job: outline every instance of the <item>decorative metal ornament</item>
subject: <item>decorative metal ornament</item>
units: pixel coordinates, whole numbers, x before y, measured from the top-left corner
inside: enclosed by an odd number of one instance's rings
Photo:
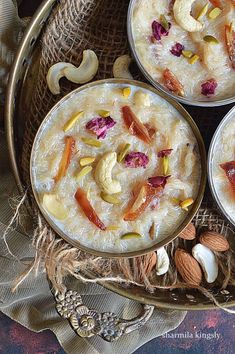
[[[97,335],[109,342],[113,342],[125,334],[133,332],[144,325],[152,315],[155,306],[144,305],[142,314],[131,320],[121,319],[111,312],[98,313],[97,311],[91,310],[83,304],[81,296],[75,291],[69,290],[64,293],[55,294],[56,307],[59,314],[62,318],[67,319],[74,330],[80,337],[90,337]]]

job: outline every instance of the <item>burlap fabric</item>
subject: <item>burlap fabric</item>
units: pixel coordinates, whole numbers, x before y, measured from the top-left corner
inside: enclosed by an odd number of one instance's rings
[[[67,320],[61,320],[55,309],[55,302],[49,287],[46,275],[43,271],[35,278],[34,274],[30,274],[26,280],[19,286],[16,293],[12,293],[11,288],[16,276],[24,271],[25,267],[34,259],[35,252],[31,244],[31,234],[27,234],[17,221],[13,228],[8,227],[19,198],[14,179],[10,171],[6,143],[3,132],[0,132],[0,250],[0,265],[1,269],[0,280],[0,310],[29,329],[39,332],[48,328],[52,330],[67,353],[75,354],[79,353],[86,354],[131,353],[146,342],[177,327],[185,317],[185,312],[173,311],[155,311],[151,319],[145,327],[121,339],[116,343],[108,344],[99,338],[93,338],[89,340],[82,339],[75,335]],[[120,317],[129,318],[135,317],[140,308],[139,304],[114,294],[97,285],[86,285],[71,279],[69,286],[82,294],[84,303],[92,308],[101,311],[111,311],[117,313]],[[4,23],[4,39],[6,46],[10,50],[12,27],[20,21],[17,16],[16,9],[13,5],[11,0],[0,0],[0,16],[2,20],[0,26],[0,34]],[[7,229],[6,241],[10,251],[14,256],[10,255],[2,238]],[[9,55],[8,51],[1,53],[1,63],[5,61],[5,55]],[[3,21],[5,14],[9,16],[7,21]],[[4,119],[1,113],[0,120]]]

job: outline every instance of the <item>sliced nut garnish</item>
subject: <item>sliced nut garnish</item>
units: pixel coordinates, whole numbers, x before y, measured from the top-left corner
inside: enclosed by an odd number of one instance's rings
[[[175,0],[174,6],[173,7],[173,11],[176,22],[184,29],[189,32],[194,32],[201,31],[203,27],[201,23],[191,16],[192,4],[196,1],[194,0]]]
[[[102,146],[102,142],[99,141],[94,139],[82,137],[81,140],[86,144],[90,146],[96,147],[98,148]]]
[[[218,264],[216,258],[214,254],[210,249],[205,246],[201,244],[198,244],[193,247],[192,252],[193,257],[198,261],[202,268],[203,269],[206,280],[209,283],[213,283],[216,279],[218,275]]]
[[[213,9],[208,13],[208,17],[211,19],[215,19],[221,14],[222,10],[218,7],[217,7]]]
[[[113,74],[114,78],[133,79],[133,77],[130,72],[129,69],[129,67],[132,61],[131,57],[128,55],[122,55],[115,60],[113,67]]]
[[[193,56],[193,52],[189,50],[183,50],[182,53],[185,58],[191,58]]]
[[[68,214],[67,210],[59,200],[57,195],[53,194],[44,194],[43,196],[42,205],[47,211],[57,219],[60,220],[65,220],[68,215]]]
[[[150,107],[150,98],[149,94],[144,92],[140,90],[139,90],[135,93],[134,98],[134,102],[136,105]]]
[[[102,158],[99,161],[96,167],[95,174],[95,178],[97,183],[105,193],[110,194],[115,194],[121,192],[121,186],[119,182],[115,180],[112,179],[112,171],[117,161],[117,156],[116,152],[109,152],[105,154],[104,154]]]
[[[126,240],[136,238],[142,238],[142,236],[138,233],[134,232],[131,232],[123,234],[120,238],[123,240]]]
[[[110,111],[104,110],[98,110],[97,112],[99,116],[104,117],[102,118],[106,118],[110,116]]]
[[[190,64],[192,64],[196,63],[199,59],[199,56],[196,54],[195,54],[190,58],[188,60]]]
[[[203,6],[203,7],[200,11],[197,17],[197,20],[200,20],[204,15],[205,17],[205,13],[206,14],[208,10],[209,5],[207,2],[207,4]]]
[[[90,50],[84,50],[83,53],[83,58],[81,63],[79,67],[78,68],[74,67],[68,67],[64,69],[64,74],[68,80],[78,84],[82,84],[88,82],[92,80],[96,74],[98,70],[99,62],[97,57],[94,51]]]
[[[129,150],[131,145],[128,143],[127,143],[119,153],[117,157],[117,161],[120,163],[123,161],[126,155]]]
[[[73,115],[65,124],[63,128],[63,131],[66,132],[72,128],[79,118],[83,115],[83,111],[82,111],[80,112],[79,112]]]
[[[164,274],[167,273],[169,268],[170,262],[168,254],[163,246],[156,251],[157,255],[156,270],[157,275],[159,275],[159,276]]]
[[[122,93],[125,99],[126,98],[127,100],[127,97],[128,99],[131,93],[131,88],[130,87],[126,87],[122,89]]]
[[[216,38],[210,35],[207,35],[203,37],[203,40],[209,43],[214,44],[218,44],[219,42]]]
[[[187,211],[188,211],[188,207],[194,203],[194,200],[191,198],[189,198],[185,200],[180,202],[179,205],[181,208]]]
[[[82,178],[84,177],[91,172],[93,168],[91,167],[93,166],[88,166],[84,167],[81,171],[80,170],[76,177],[77,182],[78,181]]]
[[[106,230],[109,231],[116,231],[120,229],[120,227],[115,225],[111,225],[107,227]]]
[[[101,192],[101,198],[106,202],[110,204],[112,204],[116,205],[121,203],[120,199],[114,195],[106,194],[108,193]]]
[[[47,74],[46,78],[48,87],[51,92],[51,93],[55,95],[60,94],[60,89],[59,80],[63,77],[65,76],[64,71],[67,68],[75,68],[75,66],[70,63],[60,62],[59,62],[50,67]]]
[[[164,156],[162,160],[163,160],[163,172],[164,176],[167,176],[169,168],[169,158],[168,156]]]
[[[80,164],[82,167],[92,164],[94,162],[96,158],[94,157],[84,157],[80,159]]]
[[[160,23],[164,28],[167,32],[169,29],[169,23],[166,18],[162,13],[160,16]]]

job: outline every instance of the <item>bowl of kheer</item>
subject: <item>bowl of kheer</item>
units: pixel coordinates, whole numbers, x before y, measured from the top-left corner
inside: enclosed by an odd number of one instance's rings
[[[208,157],[208,172],[210,185],[212,193],[218,205],[223,213],[232,224],[235,225],[235,108],[233,108],[223,119],[217,129],[212,140]]]
[[[53,229],[68,242],[88,252],[108,257],[135,256],[147,253],[172,241],[192,219],[199,208],[203,195],[206,178],[204,171],[206,166],[204,145],[199,131],[193,120],[180,104],[168,98],[147,84],[129,80],[110,79],[91,83],[83,86],[70,93],[54,106],[43,121],[36,135],[31,154],[31,182],[35,198],[42,214]]]
[[[217,106],[235,102],[235,0],[147,0],[130,0],[128,15],[128,37],[133,56],[142,72],[152,85],[183,103],[198,106]]]

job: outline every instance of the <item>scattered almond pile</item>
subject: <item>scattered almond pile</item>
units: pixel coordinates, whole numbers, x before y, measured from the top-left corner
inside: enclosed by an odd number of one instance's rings
[[[178,272],[186,283],[193,285],[200,285],[203,278],[203,274],[207,283],[213,283],[217,279],[219,267],[215,252],[225,252],[229,250],[230,246],[227,240],[223,235],[213,231],[207,231],[204,232],[199,235],[198,242],[192,248],[191,253],[181,248],[176,248],[174,259],[176,267]],[[196,239],[196,228],[191,222],[182,232],[179,237],[185,240],[191,241]]]

